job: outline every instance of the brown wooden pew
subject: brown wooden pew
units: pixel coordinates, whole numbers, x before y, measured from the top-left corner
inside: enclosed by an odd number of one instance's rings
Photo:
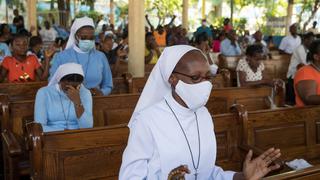
[[[213,87],[214,88],[218,88],[231,87],[230,73],[229,70],[225,69],[221,69],[219,73],[220,74],[215,75],[215,76],[212,81]],[[144,76],[146,77],[138,78],[132,78],[131,81],[131,86],[128,88],[130,89],[129,92],[132,93],[141,93],[148,79],[148,75]]]
[[[117,179],[122,158],[122,154],[127,142],[129,129],[124,125],[76,130],[71,130],[59,132],[44,133],[40,124],[36,123],[27,124],[28,137],[29,141],[28,146],[30,151],[31,171],[31,177],[35,180],[42,180],[83,179]]]
[[[320,176],[320,165],[317,165],[315,166],[301,170],[290,171],[288,172],[263,178],[263,180],[319,180]]]
[[[116,179],[121,165],[122,152],[126,146],[128,133],[126,125],[111,126],[98,128],[46,133],[42,132],[41,124],[33,123],[27,125],[28,137],[28,146],[30,151],[31,167],[31,175],[33,179]],[[226,169],[240,171],[241,169],[243,156],[242,151],[238,151],[237,128],[238,125],[236,115],[231,113],[227,114],[214,116],[215,131],[217,138],[218,153],[217,156],[217,164]]]
[[[121,161],[122,152],[126,142],[128,131],[125,125],[78,130],[61,132],[43,133],[39,124],[33,123],[28,125],[28,144],[32,165],[32,175],[34,179],[56,179],[54,178],[62,179],[70,177],[83,179],[97,178],[116,179]],[[244,119],[239,119],[238,114],[242,116],[247,115],[251,118],[250,114],[262,117],[268,116],[270,118],[264,118],[262,123],[259,119],[251,122],[265,125],[256,127],[255,129],[264,131],[263,127],[268,126],[271,119],[271,130],[281,132],[281,134],[277,133],[277,139],[273,139],[277,142],[283,141],[287,147],[290,143],[296,145],[295,141],[288,142],[288,138],[283,136],[293,131],[282,129],[281,125],[287,123],[296,122],[291,118],[295,119],[296,114],[308,115],[306,113],[318,111],[318,112],[309,117],[319,117],[320,107],[312,110],[307,110],[299,108],[289,108],[270,111],[270,110],[247,112],[241,105],[238,109],[237,113],[232,113],[217,115],[214,116],[214,130],[216,134],[218,154],[216,163],[225,169],[231,169],[237,171],[241,171],[242,161],[246,152],[239,148],[242,139],[246,141],[246,133],[243,129],[252,126],[243,124]],[[291,174],[282,174],[274,176],[270,176],[269,179],[278,179],[275,177],[280,177],[283,179],[290,179],[287,177],[297,177],[296,179],[303,177],[318,177],[319,173],[318,167],[295,172],[294,176]],[[269,138],[260,138],[259,143],[265,144],[265,141],[270,142],[273,137],[268,133],[262,135]],[[290,117],[290,119],[283,119],[279,122],[280,116],[285,117]],[[287,151],[282,151],[282,155],[286,157]],[[267,148],[275,144],[268,144],[263,148]],[[115,132],[120,133],[119,137],[114,135]],[[312,122],[319,121],[311,118]],[[314,151],[313,154],[315,154],[320,151]],[[294,152],[293,157],[298,156]],[[275,125],[276,120],[278,116],[278,121]],[[87,171],[80,171],[87,168]],[[105,137],[114,137],[105,139]],[[293,123],[293,127],[297,125]],[[297,135],[292,138],[298,137]],[[309,120],[305,120],[304,123]]]
[[[34,98],[38,90],[39,89],[47,85],[47,82],[45,81],[41,81],[43,82],[35,82],[17,83],[0,83],[0,94],[7,94],[11,97],[9,98],[14,100],[17,99],[30,99]]]
[[[118,66],[118,71],[116,77],[119,76],[120,76],[125,73],[128,73],[128,63],[123,61],[120,61],[119,68]],[[151,72],[154,66],[154,64],[145,64],[145,71],[147,74]]]
[[[271,92],[271,88],[267,87],[263,87],[259,88],[230,88],[214,89],[207,105],[210,113],[215,114],[227,113],[231,105],[235,103],[243,103],[248,106],[248,109],[253,110],[270,108],[269,96]],[[139,98],[140,94],[118,94],[120,95],[102,96],[93,98],[93,106],[94,126],[97,127],[106,126],[124,123],[127,123],[130,118],[136,104]],[[34,100],[12,101],[9,100],[8,96],[2,95],[0,98],[2,114],[1,119],[1,125],[3,130],[6,130],[5,135],[9,142],[17,142],[20,147],[20,155],[24,154],[24,126],[26,122],[22,119],[26,117],[33,117]],[[10,153],[15,151],[10,150],[9,143],[5,143],[4,153]],[[5,155],[5,157],[12,158],[11,162],[14,162],[13,159],[17,159],[17,153],[13,153],[14,156]],[[17,166],[16,169],[20,169]]]
[[[282,161],[290,161],[298,158],[302,158],[306,160],[311,164],[316,165],[320,165],[320,110],[320,106],[309,106],[311,107],[296,108],[298,107],[290,108],[282,108],[274,110],[263,110],[248,112],[242,111],[238,111],[238,116],[241,127],[239,136],[242,136],[242,140],[241,144],[245,147],[248,146],[256,150],[262,151],[272,147],[281,148]],[[289,168],[285,166],[280,172],[281,174],[269,179],[295,179],[301,179],[309,177],[314,177],[320,178],[320,171],[319,166],[314,170],[309,171],[309,169],[294,172],[294,176],[286,172],[293,171]]]
[[[12,100],[24,100],[31,99],[35,98],[35,96],[38,90],[42,87],[46,86],[48,82],[46,81],[42,81],[40,82],[36,82],[16,83],[0,83],[0,94],[8,94]],[[129,88],[132,85],[128,83],[131,81],[129,80],[133,77],[129,74],[125,74],[121,77],[115,78],[113,78],[114,89],[113,87],[112,94],[130,93]]]
[[[41,82],[37,82],[17,83],[0,83],[0,94],[8,94],[11,100],[23,100],[34,99],[38,90],[42,87],[47,85],[46,80]],[[114,86],[112,90],[111,94],[118,94],[137,93],[141,93],[146,82],[148,77],[138,78],[133,78],[131,74],[128,73],[121,76],[123,77],[113,78],[113,82]],[[213,80],[213,84],[215,88],[230,87],[230,74],[228,70],[222,70],[221,73],[216,76]]]

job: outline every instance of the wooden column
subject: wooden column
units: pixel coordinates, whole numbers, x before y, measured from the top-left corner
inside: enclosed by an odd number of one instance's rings
[[[31,27],[34,27],[35,29],[32,33],[32,35],[37,35],[37,13],[36,6],[37,0],[27,0],[27,11],[28,27],[29,31]]]
[[[288,0],[287,14],[286,21],[286,32],[285,32],[287,36],[289,33],[289,28],[292,22],[292,18],[293,10],[294,0]]]
[[[231,11],[230,18],[230,22],[232,26],[233,24],[233,19],[234,5],[234,0],[230,0],[230,6],[231,10],[230,13]]]
[[[215,6],[215,13],[216,17],[221,17],[222,15],[222,1],[219,5]]]
[[[129,0],[129,51],[128,70],[133,76],[134,77],[144,77],[145,72],[144,68],[145,64],[144,65],[145,49],[145,30],[144,26],[145,22],[144,7],[144,0]]]
[[[182,24],[183,28],[189,29],[188,28],[188,12],[189,4],[189,0],[183,0],[183,7],[182,20]]]
[[[110,23],[113,24],[115,23],[114,16],[114,0],[110,0]]]
[[[206,0],[202,0],[202,19],[206,19]]]

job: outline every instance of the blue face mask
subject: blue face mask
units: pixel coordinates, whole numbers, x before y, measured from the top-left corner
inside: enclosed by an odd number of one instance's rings
[[[85,52],[87,52],[94,48],[95,47],[95,43],[94,40],[79,40],[79,41],[78,45],[81,50]]]

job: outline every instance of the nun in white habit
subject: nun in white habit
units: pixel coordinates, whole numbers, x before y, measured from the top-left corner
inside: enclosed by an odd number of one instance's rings
[[[213,179],[217,180],[224,179],[257,179],[262,177],[270,171],[279,167],[278,165],[270,166],[271,162],[280,157],[280,150],[271,148],[256,159],[251,160],[252,152],[250,151],[245,162],[245,167],[243,173],[237,173],[230,171],[224,171],[219,167],[214,165],[216,160],[216,139],[213,130],[213,121],[205,105],[209,97],[212,87],[210,80],[211,75],[210,71],[210,67],[205,57],[200,50],[190,46],[184,45],[178,45],[165,48],[158,62],[152,71],[138,102],[132,117],[129,123],[130,133],[127,146],[124,152],[119,177],[120,180],[138,180],[147,179],[154,180],[158,179],[165,180],[173,169],[181,165],[187,166],[190,172],[184,172],[180,175],[188,179],[208,180]]]

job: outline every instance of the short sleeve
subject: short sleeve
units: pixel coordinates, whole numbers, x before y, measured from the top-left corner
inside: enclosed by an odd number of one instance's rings
[[[287,40],[285,36],[281,41],[280,46],[279,44],[279,49],[284,50],[285,50],[287,42]]]
[[[237,66],[236,71],[240,71],[245,72],[247,67],[246,63],[244,59],[240,59]]]
[[[8,70],[10,65],[9,65],[11,60],[13,59],[10,57],[5,57],[1,65],[2,67]]]
[[[312,67],[308,66],[305,66],[303,67],[297,71],[297,72],[294,79],[294,84],[296,84],[300,81],[305,80],[314,80],[317,78],[314,75],[314,69],[313,71]]]
[[[263,71],[265,70],[265,66],[263,62],[261,62],[260,66],[260,70]]]

